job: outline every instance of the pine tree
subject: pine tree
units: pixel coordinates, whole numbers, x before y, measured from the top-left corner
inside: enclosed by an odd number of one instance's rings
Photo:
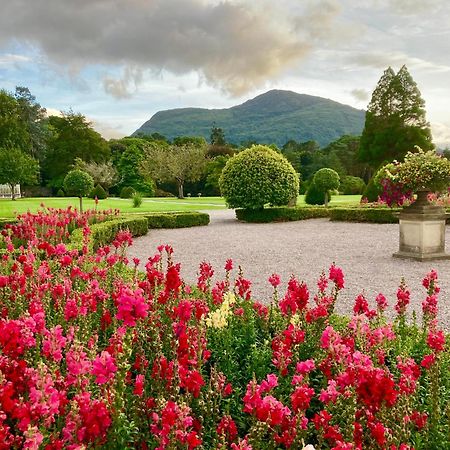
[[[359,158],[362,162],[367,162],[373,169],[386,162],[396,159],[401,161],[408,151],[413,151],[415,144],[426,150],[434,148],[429,125],[425,117],[424,101],[416,84],[404,65],[396,75],[391,67],[385,70],[374,91],[366,113],[366,120],[360,143]]]

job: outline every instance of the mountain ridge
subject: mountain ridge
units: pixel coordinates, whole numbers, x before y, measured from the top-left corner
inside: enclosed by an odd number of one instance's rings
[[[159,111],[134,132],[133,135],[159,133],[171,139],[178,136],[187,135],[204,136],[208,141],[213,124],[223,129],[228,142],[236,144],[247,141],[270,144],[274,143],[280,146],[291,139],[301,142],[311,140],[315,140],[323,146],[345,134],[360,134],[364,126],[365,112],[330,99],[284,90],[270,90],[238,105],[227,108],[202,108],[190,107],[171,109]]]

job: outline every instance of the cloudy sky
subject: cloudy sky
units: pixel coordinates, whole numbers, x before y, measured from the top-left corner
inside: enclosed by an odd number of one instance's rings
[[[130,134],[158,110],[190,106],[217,108],[235,105],[270,89],[287,89],[302,93],[326,97],[361,109],[366,107],[374,88],[384,69],[390,65],[396,70],[406,63],[426,102],[427,116],[432,125],[435,142],[442,146],[450,144],[450,2],[442,0],[234,0],[8,0],[3,3],[0,18],[0,87],[11,91],[18,85],[27,86],[48,111],[71,110],[85,114],[106,138]]]

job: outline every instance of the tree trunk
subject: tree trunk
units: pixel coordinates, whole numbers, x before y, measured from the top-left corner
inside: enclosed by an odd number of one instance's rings
[[[15,185],[11,184],[9,185],[11,189],[11,198],[14,202],[16,200],[15,191]]]
[[[184,192],[183,187],[184,189],[184,183],[180,181],[177,181],[178,185],[178,198],[180,199],[184,199]]]
[[[328,192],[325,192],[325,197],[324,201],[325,203],[325,207],[328,207]]]
[[[79,199],[80,205],[80,213],[84,212],[83,211],[82,206],[82,198],[80,195]]]

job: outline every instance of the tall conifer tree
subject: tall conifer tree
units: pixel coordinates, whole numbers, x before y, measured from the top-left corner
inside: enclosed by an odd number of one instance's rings
[[[433,148],[430,128],[425,116],[425,103],[416,84],[404,65],[396,75],[391,67],[385,70],[374,91],[366,113],[366,120],[361,139],[359,155],[360,160],[375,168],[386,162],[390,162],[395,159],[402,160],[406,153],[414,150],[414,146],[417,145],[426,150]]]

